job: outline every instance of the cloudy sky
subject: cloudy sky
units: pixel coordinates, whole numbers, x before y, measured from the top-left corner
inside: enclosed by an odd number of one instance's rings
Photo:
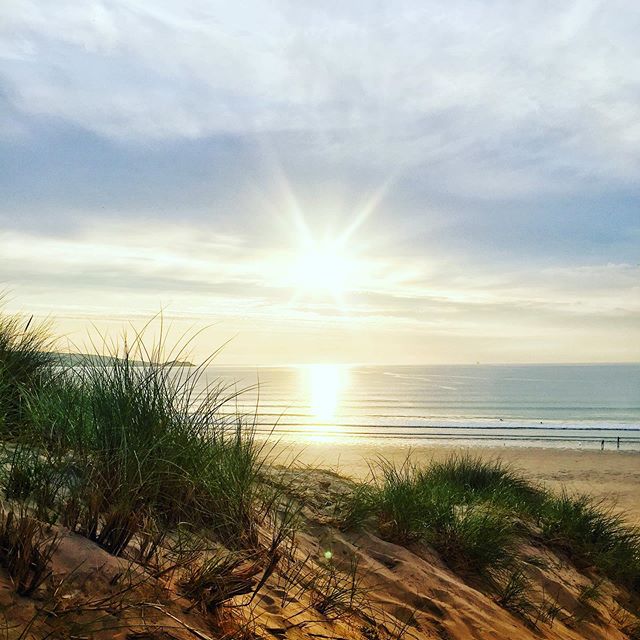
[[[201,354],[232,337],[220,360],[253,364],[292,362],[579,362],[640,361],[640,4],[634,0],[542,0],[359,1],[246,0],[242,2],[177,0],[46,1],[4,0],[0,8],[0,287],[8,291],[8,309],[54,317],[57,329],[77,343],[90,325],[110,328],[141,320],[160,310],[179,327],[213,325],[196,343]]]

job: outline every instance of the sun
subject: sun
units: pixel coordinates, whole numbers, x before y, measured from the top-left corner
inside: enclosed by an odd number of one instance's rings
[[[318,234],[318,228],[328,221],[337,219],[336,213],[312,215],[303,211],[285,179],[285,210],[289,213],[284,217],[285,229],[293,242],[289,250],[280,255],[279,268],[285,267],[277,281],[296,290],[292,301],[299,302],[301,298],[313,298],[316,302],[329,297],[340,308],[345,316],[348,307],[346,294],[366,290],[378,279],[379,264],[377,260],[366,256],[371,250],[371,241],[367,242],[360,230],[364,222],[375,209],[385,194],[390,181],[386,181],[359,207],[350,215],[342,215],[344,226],[325,225],[323,234]]]
[[[355,262],[337,242],[324,241],[320,242],[308,241],[300,249],[291,266],[291,280],[298,290],[310,294],[331,294],[335,296],[341,296],[350,288],[355,269]]]

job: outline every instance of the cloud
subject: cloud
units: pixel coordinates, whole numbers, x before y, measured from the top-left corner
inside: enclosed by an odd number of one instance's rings
[[[267,341],[270,333],[319,345],[323,328],[331,327],[331,348],[340,343],[340,330],[366,326],[376,346],[383,343],[420,354],[455,352],[457,339],[470,357],[474,348],[521,355],[539,337],[550,359],[557,348],[561,358],[629,358],[624,345],[637,342],[639,205],[640,141],[640,6],[630,0],[573,0],[563,3],[455,0],[446,3],[411,0],[304,3],[288,0],[243,2],[156,0],[72,1],[11,0],[0,9],[0,203],[2,278],[32,310],[53,309],[67,317],[152,313],[166,303],[176,316],[229,318]],[[342,308],[322,300],[295,300],[281,273],[297,243],[291,220],[295,204],[317,236],[341,233],[372,198],[376,209],[353,235],[353,251],[367,268]],[[500,331],[509,347],[498,345]]]
[[[391,5],[354,2],[347,10],[331,2],[315,8],[284,1],[275,4],[253,1],[236,8],[224,2],[120,2],[47,3],[15,0],[6,15],[0,70],[15,109],[31,117],[54,117],[97,134],[120,140],[191,138],[223,134],[276,136],[289,132],[304,132],[304,147],[310,153],[341,162],[394,164],[409,169],[440,165],[457,189],[477,193],[488,176],[493,176],[489,191],[498,196],[557,189],[594,179],[629,183],[636,178],[640,159],[640,86],[635,69],[640,61],[640,48],[634,27],[640,25],[640,14],[634,2],[577,0],[560,5],[496,0],[484,3],[459,0],[449,3],[398,2]]]
[[[150,313],[170,301],[196,306],[211,316],[222,313],[220,302],[224,301],[224,312],[239,316],[246,312],[300,319],[345,320],[392,325],[398,320],[419,326],[436,316],[443,325],[524,311],[532,315],[581,319],[592,317],[607,321],[613,317],[636,318],[640,311],[640,265],[614,264],[503,272],[477,265],[476,275],[470,275],[467,269],[415,259],[412,265],[404,256],[383,259],[353,254],[354,274],[343,300],[336,302],[330,294],[296,295],[297,281],[288,277],[297,260],[295,248],[283,246],[256,250],[239,237],[200,232],[175,225],[104,224],[94,225],[71,237],[57,238],[28,233],[6,232],[0,235],[0,250],[4,264],[4,277],[21,287],[21,293],[43,295],[42,306],[61,304],[65,298],[72,299],[78,291],[128,292],[131,312],[144,307]]]

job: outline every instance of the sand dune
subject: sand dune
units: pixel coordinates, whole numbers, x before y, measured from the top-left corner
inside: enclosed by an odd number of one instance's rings
[[[433,550],[420,542],[404,546],[382,539],[372,528],[345,533],[334,526],[334,507],[351,488],[351,483],[331,471],[287,470],[291,493],[303,506],[304,523],[296,536],[296,545],[283,553],[276,569],[257,593],[238,597],[214,614],[196,609],[182,596],[175,580],[166,577],[144,577],[144,570],[135,563],[111,556],[89,540],[57,528],[64,538],[52,562],[53,575],[42,592],[29,599],[15,595],[4,573],[0,571],[0,607],[18,637],[75,637],[168,640],[194,638],[201,640],[240,638],[298,639],[309,638],[343,638],[351,640],[440,640],[536,640],[626,640],[637,628],[629,593],[598,576],[589,566],[579,569],[561,553],[542,546],[534,539],[522,544],[529,584],[526,595],[533,607],[524,614],[515,603],[501,602],[479,575],[449,566]],[[598,597],[587,601],[582,594],[597,584]],[[322,580],[329,575],[335,582]],[[19,636],[28,627],[28,634]]]

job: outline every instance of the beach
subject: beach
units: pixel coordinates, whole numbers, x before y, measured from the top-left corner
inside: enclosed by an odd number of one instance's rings
[[[36,326],[25,334],[20,321],[8,319],[4,326],[6,381],[0,392],[4,413],[0,439],[0,610],[14,638],[173,638],[183,640],[344,638],[348,640],[448,639],[507,640],[627,640],[640,626],[635,597],[640,587],[640,530],[627,525],[639,523],[640,458],[636,422],[621,422],[636,411],[633,397],[619,396],[605,412],[608,422],[595,424],[581,386],[581,400],[568,407],[572,428],[564,421],[532,427],[526,421],[526,394],[535,372],[486,369],[467,379],[462,371],[350,370],[350,385],[339,387],[345,370],[333,367],[278,371],[265,384],[264,408],[252,416],[240,411],[220,412],[218,387],[202,387],[199,369],[144,361],[145,351],[61,370],[57,353],[42,348],[49,336]],[[486,381],[501,388],[513,382],[518,389],[482,401]],[[374,481],[367,477],[381,458],[393,463]],[[536,414],[559,410],[550,397],[535,406]],[[575,380],[578,372],[555,368],[548,374]],[[490,425],[480,411],[498,414],[506,416]],[[402,380],[382,396],[387,378]],[[435,397],[444,385],[456,398]],[[270,425],[274,414],[288,416],[281,425]],[[632,450],[615,450],[618,436]],[[576,496],[590,492],[601,505]],[[606,370],[618,380],[624,377],[618,368]],[[295,400],[291,408],[283,405],[290,394]],[[310,382],[294,395],[297,382]]]
[[[253,420],[251,409],[256,412],[257,436],[278,442],[270,456],[277,461],[295,460],[301,464],[328,469],[360,481],[370,473],[369,465],[381,457],[400,463],[410,454],[417,464],[463,454],[501,460],[551,490],[592,495],[625,516],[631,523],[640,524],[640,408],[638,401],[640,365],[502,365],[348,366],[319,365],[303,367],[274,367],[259,370],[260,385],[242,397]],[[256,382],[256,373],[247,369],[212,369],[209,376],[227,381],[240,380],[245,386]]]
[[[351,440],[347,442],[336,441],[308,442],[304,444],[282,444],[275,448],[272,455],[281,460],[294,455],[299,463],[332,470],[340,474],[356,479],[363,479],[370,473],[369,464],[382,457],[395,461],[402,461],[410,454],[414,462],[427,464],[430,460],[442,460],[453,454],[467,454],[490,459],[499,458],[535,481],[542,483],[555,491],[565,488],[570,492],[587,493],[599,499],[606,500],[635,524],[640,524],[640,453],[614,450],[604,451],[523,447],[445,446],[434,446],[418,445],[410,447],[389,442],[382,444]]]

